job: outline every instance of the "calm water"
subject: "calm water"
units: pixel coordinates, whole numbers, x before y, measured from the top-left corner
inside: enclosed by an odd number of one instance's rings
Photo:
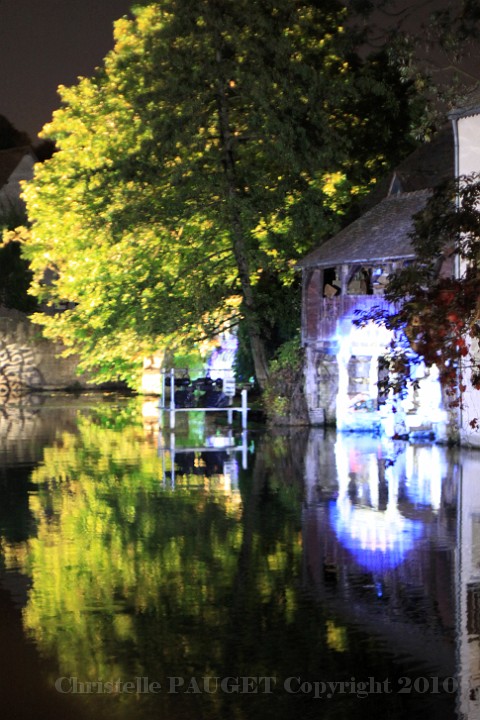
[[[1,717],[7,720],[103,720],[214,720],[218,718],[290,720],[294,718],[361,719],[479,720],[480,703],[480,453],[451,451],[434,446],[384,442],[367,436],[325,434],[321,431],[270,434],[253,430],[243,436],[198,415],[178,416],[175,436],[159,428],[139,400],[55,398],[4,409],[0,416],[0,648]],[[225,441],[237,444],[236,450],[222,450]]]

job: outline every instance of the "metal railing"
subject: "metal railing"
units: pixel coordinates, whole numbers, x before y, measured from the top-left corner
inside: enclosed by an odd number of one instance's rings
[[[232,379],[224,382],[223,390],[225,395],[229,396],[229,405],[225,407],[217,407],[201,406],[197,405],[193,407],[177,407],[175,400],[175,371],[173,368],[168,371],[162,369],[162,377],[161,396],[159,402],[159,412],[169,412],[169,423],[172,430],[175,428],[175,417],[177,412],[193,412],[197,411],[208,412],[226,412],[228,424],[232,426],[234,413],[240,413],[241,417],[241,425],[243,430],[247,429],[248,413],[248,392],[246,388],[241,389],[241,404],[238,408],[231,403],[236,391],[235,381]],[[168,406],[166,402],[167,374],[170,392],[170,396]]]

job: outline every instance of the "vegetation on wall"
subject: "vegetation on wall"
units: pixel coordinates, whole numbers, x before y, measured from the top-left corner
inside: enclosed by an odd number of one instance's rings
[[[358,324],[372,321],[393,331],[394,335],[385,362],[390,372],[385,375],[382,389],[401,396],[411,384],[416,385],[416,367],[423,362],[428,367],[437,366],[439,378],[452,407],[462,406],[463,394],[469,385],[480,391],[480,355],[478,351],[480,336],[480,175],[474,175],[442,184],[432,194],[424,210],[416,215],[412,243],[417,258],[391,276],[385,290],[385,298],[396,305],[395,311],[388,311],[377,308],[360,316]],[[472,428],[478,427],[478,418],[471,419]],[[454,277],[454,265],[457,266],[458,277]]]
[[[297,425],[308,425],[308,412],[303,388],[304,384],[304,353],[301,343],[299,333],[290,340],[284,343],[279,349],[270,364],[270,376],[263,397],[263,402],[269,421],[276,424]]]

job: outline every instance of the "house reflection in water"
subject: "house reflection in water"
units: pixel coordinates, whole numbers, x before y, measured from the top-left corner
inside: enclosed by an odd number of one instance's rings
[[[433,675],[456,678],[458,685],[458,719],[477,720],[480,715],[480,485],[478,477],[479,452],[460,453],[432,444],[411,444],[368,435],[350,434],[325,435],[321,429],[310,433],[305,467],[306,493],[304,520],[305,583],[330,607],[337,622],[353,623],[380,642],[394,649],[395,655],[413,658]]]
[[[461,713],[469,720],[480,717],[480,494],[479,459],[478,451],[462,453],[462,467],[458,511],[457,551],[458,563],[456,578],[458,603],[457,626],[459,674],[461,681],[459,704]]]

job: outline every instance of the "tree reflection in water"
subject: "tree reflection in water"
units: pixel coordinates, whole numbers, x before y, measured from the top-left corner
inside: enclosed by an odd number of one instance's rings
[[[422,664],[422,672],[453,674],[454,619],[452,582],[441,591],[433,566],[445,573],[441,583],[451,581],[454,538],[450,501],[443,496],[438,504],[428,507],[408,495],[407,463],[400,459],[397,469],[385,472],[377,447],[352,443],[342,446],[335,437],[304,433],[253,435],[256,453],[249,456],[249,469],[239,469],[238,483],[227,483],[222,473],[201,473],[201,459],[177,469],[175,488],[163,482],[166,473],[154,437],[145,435],[136,399],[127,404],[104,404],[78,414],[76,432],[57,430],[56,440],[43,447],[43,461],[31,472],[28,510],[33,521],[23,542],[2,536],[4,566],[29,578],[29,588],[23,610],[24,630],[50,666],[45,682],[52,687],[58,676],[105,682],[146,677],[168,687],[168,677],[277,677],[273,694],[208,693],[79,695],[76,700],[87,716],[136,719],[201,717],[282,718],[318,715],[320,702],[322,717],[402,717],[413,708],[422,708],[423,718],[452,717],[453,696],[408,696],[382,694],[360,700],[348,692],[330,700],[284,692],[283,679],[296,675],[307,681],[335,681],[372,676],[394,680]],[[348,530],[348,513],[367,510],[359,495],[368,485],[370,513],[394,512],[422,529],[420,546],[404,561],[388,567],[368,568],[359,564],[343,534]],[[349,459],[357,463],[356,496],[348,495]],[[398,478],[394,509],[382,495],[382,482],[392,487]],[[407,625],[417,634],[417,642],[398,642]],[[347,519],[340,530],[331,509],[333,504]],[[437,661],[423,651],[426,640],[438,649]],[[369,476],[383,467],[383,476]],[[454,480],[444,476],[445,488]]]

